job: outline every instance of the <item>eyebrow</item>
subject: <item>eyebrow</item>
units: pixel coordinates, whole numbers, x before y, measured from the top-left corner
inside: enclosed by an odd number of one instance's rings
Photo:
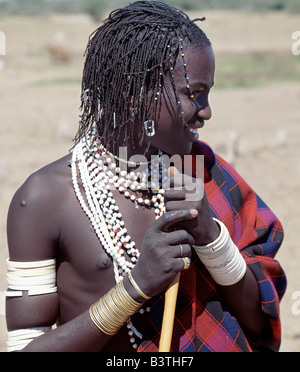
[[[214,81],[209,87],[209,85],[203,82],[195,82],[190,84],[190,88],[192,91],[195,90],[200,87],[205,89],[212,88],[214,85]]]

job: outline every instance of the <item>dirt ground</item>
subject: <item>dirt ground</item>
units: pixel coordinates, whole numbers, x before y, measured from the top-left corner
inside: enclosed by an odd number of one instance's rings
[[[72,146],[72,139],[78,125],[80,85],[84,49],[89,35],[97,26],[86,16],[56,16],[40,18],[26,18],[20,17],[0,18],[0,30],[6,33],[7,55],[0,58],[0,265],[0,351],[5,351],[6,326],[5,321],[4,291],[6,286],[5,275],[5,260],[8,255],[5,230],[7,209],[14,193],[30,173],[66,154]],[[218,89],[218,72],[215,87],[211,94],[211,102],[214,116],[201,132],[201,138],[211,144],[214,149],[230,161],[280,218],[285,228],[285,241],[277,257],[286,271],[288,279],[288,288],[281,305],[283,336],[281,352],[300,352],[300,306],[296,300],[300,298],[299,269],[300,251],[297,245],[297,236],[300,223],[299,211],[300,199],[300,171],[299,167],[300,143],[300,86],[299,81],[274,83],[271,79],[267,84],[250,88]],[[291,52],[292,41],[291,36],[294,31],[300,30],[300,16],[280,13],[252,14],[233,12],[206,12],[207,21],[203,27],[212,40],[217,58],[223,53],[274,50],[289,54],[293,58],[298,58],[300,74],[300,56],[293,56]],[[71,56],[68,62],[53,61],[47,50],[47,45],[55,38],[64,44]]]

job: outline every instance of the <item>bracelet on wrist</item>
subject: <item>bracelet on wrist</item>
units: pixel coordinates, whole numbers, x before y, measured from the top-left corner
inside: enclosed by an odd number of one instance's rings
[[[137,292],[140,296],[146,300],[150,300],[151,298],[142,291],[133,278],[131,271],[130,273],[129,271],[128,276],[129,281],[133,287]]]
[[[242,279],[246,272],[247,267],[245,261],[236,245],[234,244],[226,227],[222,222],[214,218],[214,221],[220,226],[220,233],[217,239],[213,242],[206,245],[199,246],[195,245],[193,246],[200,260],[205,266],[216,283],[220,285],[227,286],[235,284]]]
[[[90,317],[93,322],[99,330],[108,335],[115,335],[127,320],[135,313],[139,310],[142,304],[133,300],[124,287],[123,280],[122,280],[106,294],[97,302],[90,307],[89,312]]]

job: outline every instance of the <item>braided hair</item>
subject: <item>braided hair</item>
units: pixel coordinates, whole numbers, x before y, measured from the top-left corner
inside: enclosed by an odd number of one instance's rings
[[[75,138],[75,144],[90,130],[91,126],[96,124],[99,135],[103,142],[112,151],[116,150],[114,144],[121,141],[125,145],[129,139],[134,147],[134,136],[139,139],[140,147],[146,138],[145,133],[144,122],[155,118],[161,105],[161,94],[163,90],[173,89],[175,99],[174,106],[179,118],[182,110],[180,104],[173,74],[169,71],[174,69],[179,52],[181,39],[188,45],[203,48],[211,45],[205,33],[194,23],[205,18],[192,20],[183,12],[164,3],[157,1],[137,1],[123,8],[114,10],[99,28],[90,36],[85,55],[86,59],[84,67],[82,82],[81,109],[82,113],[79,128]],[[167,87],[166,80],[168,74],[171,81],[171,87]],[[135,125],[136,122],[140,123],[137,130]],[[148,136],[148,148],[151,143]]]

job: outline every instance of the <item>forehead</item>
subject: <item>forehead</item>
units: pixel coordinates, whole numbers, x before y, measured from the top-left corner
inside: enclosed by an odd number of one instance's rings
[[[187,73],[191,86],[199,83],[203,85],[212,86],[214,82],[215,62],[215,58],[214,53],[211,47],[205,47],[204,49],[196,48],[192,48],[187,46],[183,50]],[[186,85],[184,65],[183,60],[181,53],[179,53],[174,71],[174,74],[176,82],[179,86]]]

